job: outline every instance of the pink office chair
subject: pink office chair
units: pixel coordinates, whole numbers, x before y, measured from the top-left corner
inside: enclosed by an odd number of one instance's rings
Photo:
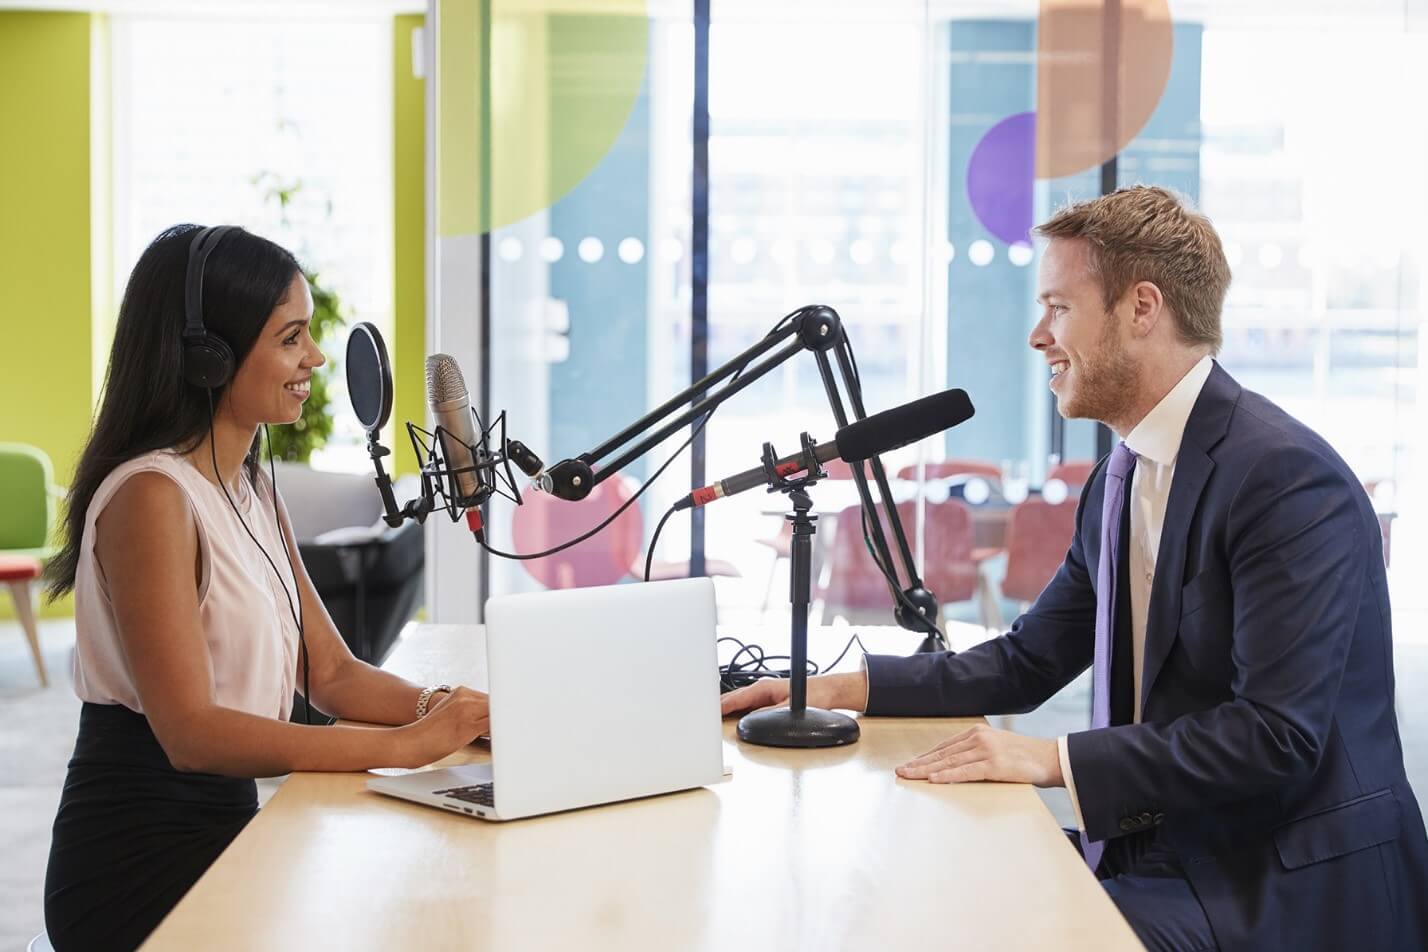
[[[629,575],[640,553],[643,529],[641,511],[635,504],[611,524],[593,537],[553,555],[520,563],[530,575],[550,590],[613,584]],[[515,509],[512,524],[516,552],[543,551],[586,532],[602,522],[630,498],[617,477],[596,486],[586,499],[576,502],[562,500],[548,494],[532,492],[524,495],[523,504]]]
[[[560,589],[614,584],[628,578],[643,579],[643,516],[635,503],[598,534],[554,555],[521,562],[528,573],[548,589]],[[574,503],[541,493],[527,493],[513,515],[513,533],[517,553],[544,551],[584,533],[603,522],[632,497],[634,489],[627,478],[619,474],[597,485],[588,498]],[[651,568],[651,580],[687,577],[690,564],[686,561],[655,561]],[[723,560],[706,559],[706,574],[739,577],[738,568]]]

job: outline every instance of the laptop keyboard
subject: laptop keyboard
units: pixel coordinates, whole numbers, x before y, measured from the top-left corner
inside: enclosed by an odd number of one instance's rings
[[[433,791],[434,795],[446,796],[450,798],[483,806],[494,808],[494,782],[478,784]]]

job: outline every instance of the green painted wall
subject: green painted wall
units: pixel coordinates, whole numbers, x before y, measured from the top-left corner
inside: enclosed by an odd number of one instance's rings
[[[91,344],[94,315],[91,209],[91,47],[95,18],[86,13],[0,11],[0,178],[0,439],[32,443],[51,455],[58,482],[67,486],[90,427],[94,393]],[[8,599],[0,599],[0,617],[14,616]],[[68,603],[50,608],[45,614],[69,614]]]
[[[116,303],[110,293],[110,169],[107,18],[83,13],[0,11],[0,142],[7,144],[0,152],[0,439],[33,443],[52,456],[58,482],[67,486],[89,430],[96,395],[101,385]],[[425,419],[425,84],[412,73],[412,34],[425,23],[422,15],[396,16],[393,27],[394,232],[394,332],[391,344],[396,387],[393,421]],[[416,471],[403,429],[386,437],[398,473]],[[44,609],[47,616],[72,614],[71,600]],[[0,597],[0,619],[14,616],[8,599]]]
[[[425,82],[412,74],[412,35],[425,24],[423,15],[405,15],[394,18],[393,45],[394,304],[394,340],[391,345],[395,390],[392,434],[383,439],[393,450],[392,470],[399,474],[416,472],[416,461],[409,448],[404,421],[424,422],[425,414],[426,301]]]

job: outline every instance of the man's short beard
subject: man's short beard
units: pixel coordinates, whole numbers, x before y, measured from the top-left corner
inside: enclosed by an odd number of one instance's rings
[[[1083,358],[1077,369],[1077,382],[1072,401],[1065,406],[1063,414],[1068,419],[1091,419],[1112,425],[1132,408],[1140,384],[1140,369],[1130,358],[1119,337],[1117,325],[1113,314],[1107,313],[1101,336],[1093,358]]]

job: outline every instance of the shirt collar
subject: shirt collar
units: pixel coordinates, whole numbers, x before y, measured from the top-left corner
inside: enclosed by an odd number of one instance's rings
[[[1214,360],[1206,355],[1184,375],[1180,380],[1125,438],[1126,445],[1139,457],[1161,465],[1172,464],[1176,459],[1187,422],[1196,401],[1213,368]]]

